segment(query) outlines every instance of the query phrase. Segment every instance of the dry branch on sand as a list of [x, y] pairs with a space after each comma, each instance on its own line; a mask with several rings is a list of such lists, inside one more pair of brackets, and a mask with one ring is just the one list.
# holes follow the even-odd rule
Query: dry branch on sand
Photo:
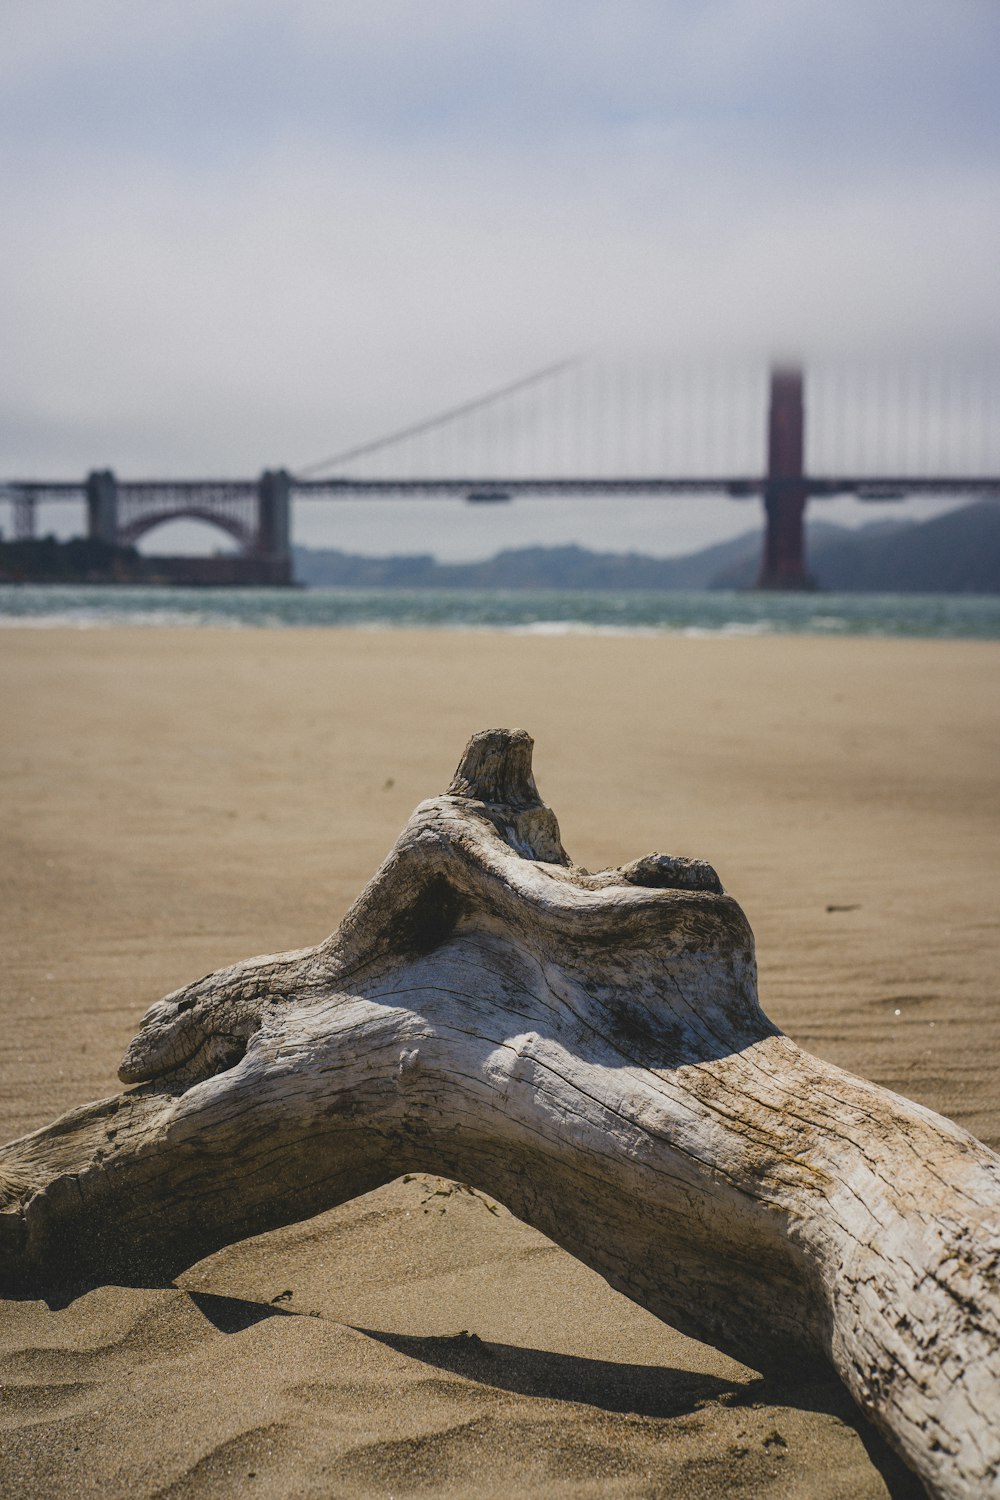
[[111, 1280], [138, 1284], [170, 1277], [225, 1243], [310, 1216], [413, 1170], [471, 1182], [601, 1273], [611, 1285], [675, 1326], [760, 1368], [804, 1352], [828, 1357], [856, 1399], [935, 1496], [969, 1499], [998, 1492], [1000, 1459], [1000, 1159], [964, 1131], [934, 1113], [809, 1056], [776, 1029], [758, 1007], [752, 931], [708, 864], [656, 855], [595, 875], [570, 864], [531, 774], [531, 738], [516, 730], [474, 736], [446, 794], [422, 804], [335, 934], [316, 948], [257, 958], [213, 974], [151, 1007], [119, 1070], [128, 1092], [82, 1108], [0, 1152], [0, 1284], [11, 1295], [63, 1294]]

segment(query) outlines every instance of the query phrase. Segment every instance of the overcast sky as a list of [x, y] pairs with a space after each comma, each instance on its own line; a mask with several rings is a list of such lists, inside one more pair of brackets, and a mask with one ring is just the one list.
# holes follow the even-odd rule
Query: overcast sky
[[[635, 350], [675, 356], [972, 358], [1000, 348], [1000, 4], [994, 0], [405, 0], [7, 0], [0, 9], [0, 158], [4, 226], [0, 246], [0, 473], [75, 477], [100, 464], [131, 475], [250, 474], [273, 464], [297, 468], [581, 350], [618, 358]], [[540, 501], [486, 516], [445, 506], [312, 511], [298, 533], [367, 551], [423, 549], [464, 556], [533, 537], [670, 551], [749, 524], [746, 506], [546, 508]]]

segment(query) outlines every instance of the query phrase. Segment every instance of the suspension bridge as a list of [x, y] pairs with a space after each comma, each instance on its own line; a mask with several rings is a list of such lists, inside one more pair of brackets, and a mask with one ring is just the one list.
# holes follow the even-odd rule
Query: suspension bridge
[[90, 539], [127, 547], [169, 520], [195, 519], [221, 530], [238, 544], [235, 558], [183, 559], [185, 581], [284, 584], [291, 581], [291, 515], [293, 502], [444, 495], [475, 503], [503, 503], [516, 497], [642, 495], [718, 494], [761, 499], [764, 513], [760, 587], [795, 589], [809, 586], [803, 521], [808, 501], [844, 495], [875, 501], [915, 496], [1000, 494], [1000, 366], [981, 362], [936, 371], [802, 367], [793, 363], [739, 370], [633, 362], [609, 366], [577, 359], [552, 365], [483, 395], [293, 471], [282, 467], [249, 479], [120, 479], [109, 469], [93, 471], [83, 480], [16, 479], [0, 482], [0, 497], [10, 504], [15, 540], [34, 539], [40, 505], [69, 499], [84, 503]]

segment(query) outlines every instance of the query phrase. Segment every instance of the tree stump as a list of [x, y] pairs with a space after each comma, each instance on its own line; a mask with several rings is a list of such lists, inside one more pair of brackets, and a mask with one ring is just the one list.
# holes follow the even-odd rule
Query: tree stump
[[935, 1496], [970, 1500], [1000, 1491], [1000, 1159], [951, 1121], [804, 1053], [758, 1007], [753, 933], [709, 864], [656, 854], [596, 875], [571, 864], [531, 775], [531, 738], [520, 730], [475, 735], [445, 795], [420, 804], [388, 857], [333, 935], [315, 948], [256, 958], [214, 973], [149, 1009], [119, 1071], [127, 1092], [81, 1108], [0, 1151], [0, 1286], [9, 1295], [66, 1296], [98, 1283], [159, 1283], [229, 1242], [311, 1216], [410, 1171], [437, 1173], [481, 1188], [662, 1319], [761, 1370], [805, 1353], [828, 1357], [858, 1403]]

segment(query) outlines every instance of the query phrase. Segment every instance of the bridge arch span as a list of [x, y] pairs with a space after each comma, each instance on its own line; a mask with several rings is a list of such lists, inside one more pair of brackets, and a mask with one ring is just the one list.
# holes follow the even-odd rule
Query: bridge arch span
[[194, 504], [182, 507], [172, 506], [168, 508], [148, 511], [118, 528], [118, 540], [123, 545], [133, 545], [149, 532], [161, 525], [184, 519], [200, 521], [218, 529], [236, 541], [243, 553], [252, 552], [256, 538], [256, 529], [237, 516], [221, 514], [209, 507]]

